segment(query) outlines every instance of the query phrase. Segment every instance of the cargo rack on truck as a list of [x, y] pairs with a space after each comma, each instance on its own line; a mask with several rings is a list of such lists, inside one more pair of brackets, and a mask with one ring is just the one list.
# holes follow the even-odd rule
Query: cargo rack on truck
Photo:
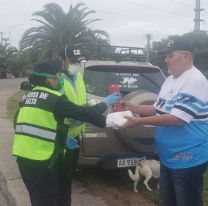
[[74, 44], [79, 48], [80, 48], [82, 55], [86, 60], [95, 60], [114, 61], [119, 61], [117, 62], [124, 61], [129, 61], [144, 62], [146, 61], [145, 54], [145, 49], [141, 47], [137, 47], [119, 46], [104, 45], [98, 44]]

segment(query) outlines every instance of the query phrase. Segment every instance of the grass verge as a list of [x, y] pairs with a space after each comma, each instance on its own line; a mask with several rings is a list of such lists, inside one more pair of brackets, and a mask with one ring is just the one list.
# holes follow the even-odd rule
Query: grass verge
[[13, 119], [14, 115], [18, 108], [19, 104], [19, 103], [21, 99], [24, 94], [24, 92], [22, 91], [20, 91], [18, 92], [9, 98], [7, 102], [7, 109], [8, 115], [10, 119]]

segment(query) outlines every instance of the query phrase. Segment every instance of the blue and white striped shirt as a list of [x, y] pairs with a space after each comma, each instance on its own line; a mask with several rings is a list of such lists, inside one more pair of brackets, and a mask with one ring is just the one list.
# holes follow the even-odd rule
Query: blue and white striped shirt
[[185, 121], [186, 123], [182, 125], [172, 126], [157, 126], [156, 131], [156, 142], [161, 161], [165, 165], [170, 168], [186, 168], [198, 165], [208, 161], [208, 81], [199, 70], [193, 67], [177, 78], [173, 78], [173, 76], [168, 77], [164, 83], [159, 94], [159, 96], [155, 104], [157, 115], [166, 114], [171, 114]]

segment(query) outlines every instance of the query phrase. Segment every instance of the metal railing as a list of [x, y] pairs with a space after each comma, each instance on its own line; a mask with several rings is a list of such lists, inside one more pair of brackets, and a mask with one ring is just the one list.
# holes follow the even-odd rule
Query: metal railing
[[86, 60], [106, 60], [111, 61], [109, 60], [116, 61], [132, 61], [145, 62], [145, 49], [141, 47], [137, 47], [117, 46], [104, 45], [92, 44], [76, 44], [77, 47], [82, 51], [82, 55], [84, 56]]

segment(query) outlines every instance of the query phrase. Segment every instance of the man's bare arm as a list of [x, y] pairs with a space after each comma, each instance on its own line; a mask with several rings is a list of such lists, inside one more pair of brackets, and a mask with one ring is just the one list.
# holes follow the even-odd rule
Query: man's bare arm
[[137, 125], [154, 125], [158, 126], [169, 125], [181, 125], [185, 123], [185, 121], [171, 114], [165, 114], [163, 115], [156, 116], [142, 117], [126, 117], [128, 120], [129, 121], [122, 126], [123, 127], [127, 127]]
[[152, 105], [141, 105], [133, 104], [128, 101], [122, 101], [122, 103], [126, 108], [127, 109], [133, 112], [137, 113], [141, 116], [145, 117], [150, 116], [152, 116], [156, 114], [156, 110], [154, 106]]

